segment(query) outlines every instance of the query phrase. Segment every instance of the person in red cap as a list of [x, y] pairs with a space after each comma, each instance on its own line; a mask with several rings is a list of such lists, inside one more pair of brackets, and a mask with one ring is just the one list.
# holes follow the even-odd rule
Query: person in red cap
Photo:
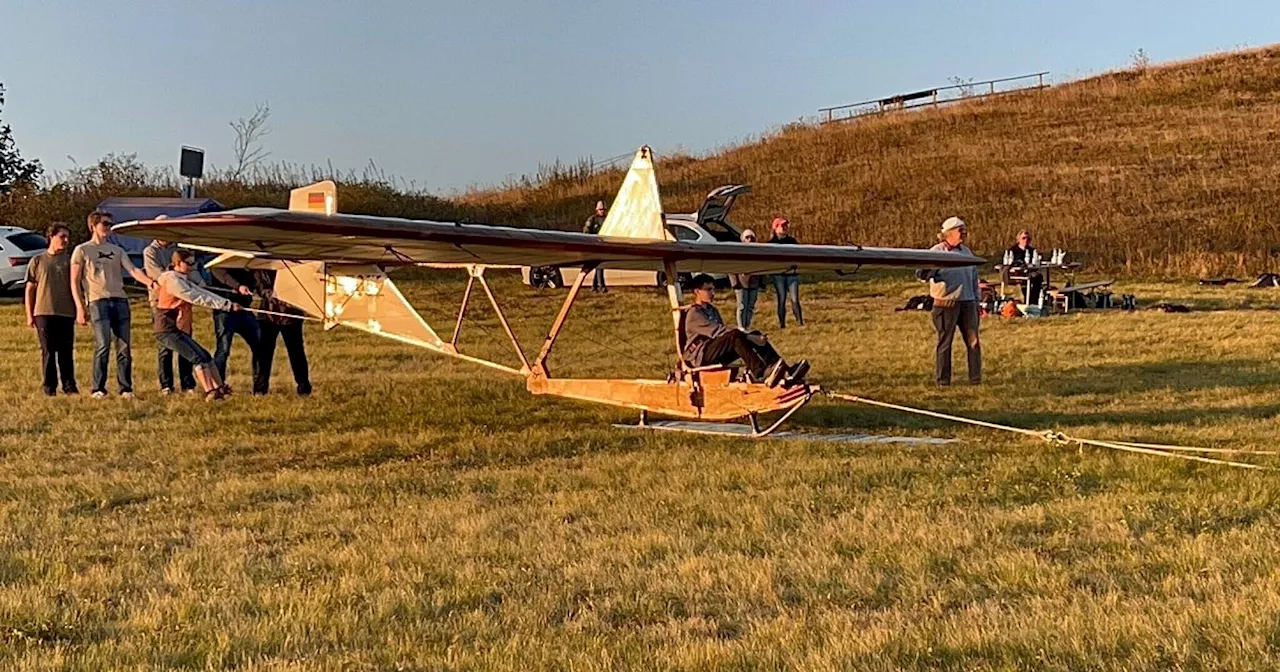
[[[785, 272], [773, 276], [773, 282], [777, 298], [777, 315], [780, 328], [786, 328], [786, 302], [789, 297], [793, 314], [797, 324], [803, 327], [804, 323], [799, 291], [799, 278], [798, 271], [793, 267]], [[778, 244], [797, 244], [797, 240], [789, 234], [789, 221], [783, 217], [776, 217], [772, 222], [772, 234], [768, 242]]]

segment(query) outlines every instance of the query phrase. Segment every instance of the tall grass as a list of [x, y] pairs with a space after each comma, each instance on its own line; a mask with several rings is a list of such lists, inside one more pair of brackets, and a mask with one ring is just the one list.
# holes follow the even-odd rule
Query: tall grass
[[[225, 170], [210, 170], [199, 184], [199, 195], [217, 200], [225, 207], [264, 206], [286, 207], [290, 189], [325, 179], [332, 179], [340, 183], [340, 206], [344, 211], [365, 214], [446, 220], [503, 218], [501, 206], [462, 205], [434, 195], [412, 183], [388, 175], [372, 162], [360, 170], [337, 170], [332, 165], [320, 166], [280, 162], [253, 166], [238, 177]], [[108, 155], [95, 164], [51, 175], [37, 188], [15, 193], [7, 199], [0, 199], [0, 222], [40, 230], [53, 221], [67, 222], [72, 226], [74, 237], [86, 238], [85, 217], [105, 198], [121, 196], [176, 196], [185, 181], [170, 168], [149, 167], [138, 161], [135, 155]]]

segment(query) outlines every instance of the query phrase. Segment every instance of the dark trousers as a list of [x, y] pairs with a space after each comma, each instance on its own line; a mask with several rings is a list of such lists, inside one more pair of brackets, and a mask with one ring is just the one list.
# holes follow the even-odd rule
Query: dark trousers
[[[162, 390], [174, 390], [174, 351], [162, 340], [157, 338], [158, 351], [157, 360], [157, 368], [159, 385]], [[184, 391], [196, 389], [197, 384], [193, 375], [193, 367], [191, 361], [179, 356], [177, 366], [180, 389]]]
[[92, 301], [89, 305], [89, 314], [95, 337], [95, 349], [93, 363], [92, 391], [106, 393], [109, 358], [113, 342], [116, 350], [117, 380], [120, 393], [132, 392], [131, 320], [130, 307], [126, 298], [109, 298]]
[[981, 350], [979, 338], [979, 319], [978, 303], [974, 301], [961, 301], [958, 305], [947, 307], [934, 307], [932, 311], [932, 319], [937, 335], [935, 370], [935, 382], [940, 385], [950, 385], [952, 366], [952, 344], [958, 326], [966, 347], [969, 382], [977, 385], [981, 380]]
[[702, 359], [703, 365], [727, 365], [740, 358], [756, 379], [761, 380], [769, 367], [781, 358], [769, 343], [758, 344], [750, 340], [744, 332], [736, 329], [708, 341], [705, 347]]
[[261, 370], [260, 361], [260, 334], [259, 325], [253, 314], [246, 311], [214, 311], [214, 320], [216, 344], [213, 356], [214, 365], [223, 381], [227, 380], [226, 370], [234, 337], [238, 334], [250, 348], [253, 383], [253, 392], [264, 393], [267, 388], [267, 381]]
[[259, 366], [264, 380], [260, 393], [267, 393], [276, 347], [277, 334], [283, 341], [292, 371], [298, 394], [311, 394], [311, 383], [309, 379], [309, 367], [303, 340], [303, 325], [301, 321], [295, 321], [285, 324], [278, 324], [269, 320], [261, 320], [259, 324], [261, 337], [259, 354], [260, 362]]
[[74, 374], [74, 328], [75, 318], [62, 316], [47, 315], [34, 317], [35, 325], [42, 354], [43, 389], [46, 394], [51, 395], [55, 394], [60, 379], [63, 391], [69, 394], [78, 392]]
[[601, 291], [607, 289], [605, 278], [605, 269], [599, 268], [594, 271], [592, 283], [592, 291]]
[[[1024, 294], [1024, 301], [1029, 304], [1038, 304], [1044, 284], [1044, 278], [1041, 273], [1032, 271], [1028, 276], [1024, 268], [1011, 266], [1002, 269], [1002, 281], [1007, 285], [1013, 284], [1019, 287]], [[1028, 277], [1030, 281], [1028, 293]]]

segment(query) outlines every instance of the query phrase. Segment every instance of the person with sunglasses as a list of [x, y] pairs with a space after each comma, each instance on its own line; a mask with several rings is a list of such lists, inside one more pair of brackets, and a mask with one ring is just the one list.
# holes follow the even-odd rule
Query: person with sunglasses
[[1006, 257], [1012, 261], [1002, 266], [1001, 270], [1003, 282], [1007, 285], [1028, 283], [1029, 287], [1024, 298], [1025, 302], [1029, 304], [1039, 303], [1044, 281], [1041, 271], [1027, 269], [1031, 264], [1035, 251], [1032, 245], [1032, 236], [1028, 230], [1022, 230], [1017, 233], [1016, 243], [1007, 250]]
[[156, 309], [154, 315], [154, 335], [159, 344], [191, 363], [196, 378], [205, 394], [206, 401], [217, 401], [229, 397], [233, 391], [224, 382], [216, 367], [209, 351], [197, 343], [192, 336], [193, 324], [193, 304], [230, 312], [240, 312], [241, 306], [195, 285], [189, 277], [194, 268], [194, 254], [189, 250], [178, 248], [172, 254], [169, 269], [160, 275], [156, 292]]
[[[99, 400], [106, 397], [109, 358], [113, 343], [116, 351], [117, 379], [120, 396], [127, 399], [133, 399], [130, 306], [124, 287], [123, 276], [127, 273], [146, 288], [156, 283], [133, 264], [124, 249], [108, 241], [113, 224], [112, 214], [95, 209], [87, 218], [91, 239], [75, 248], [71, 257], [71, 288], [76, 304], [78, 325], [92, 324], [96, 346], [93, 360], [92, 397]], [[82, 282], [86, 291], [82, 293]]]
[[42, 354], [43, 392], [49, 396], [55, 396], [60, 380], [63, 394], [73, 395], [78, 393], [74, 372], [74, 329], [76, 314], [76, 303], [71, 288], [71, 269], [69, 249], [70, 230], [66, 224], [55, 223], [47, 228], [48, 248], [44, 253], [30, 259], [27, 266], [25, 296], [27, 324], [36, 331]]

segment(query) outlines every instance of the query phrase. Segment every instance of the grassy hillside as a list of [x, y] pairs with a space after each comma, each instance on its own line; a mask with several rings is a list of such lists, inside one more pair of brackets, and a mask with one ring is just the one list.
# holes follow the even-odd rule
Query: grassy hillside
[[[930, 245], [937, 222], [954, 213], [971, 222], [978, 251], [997, 254], [1021, 227], [1035, 230], [1042, 248], [1066, 247], [1098, 267], [1160, 276], [1271, 271], [1280, 248], [1280, 141], [1280, 46], [1137, 71], [1117, 72], [1033, 93], [823, 127], [790, 127], [756, 142], [701, 159], [681, 158], [658, 163], [667, 210], [692, 211], [709, 189], [726, 182], [751, 182], [756, 192], [743, 202], [737, 221], [760, 228], [775, 214], [790, 216], [802, 241], [910, 246]], [[592, 176], [549, 180], [538, 186], [473, 194], [467, 204], [502, 208], [523, 223], [570, 227], [586, 217], [594, 200], [613, 195], [621, 180], [621, 170]]]

